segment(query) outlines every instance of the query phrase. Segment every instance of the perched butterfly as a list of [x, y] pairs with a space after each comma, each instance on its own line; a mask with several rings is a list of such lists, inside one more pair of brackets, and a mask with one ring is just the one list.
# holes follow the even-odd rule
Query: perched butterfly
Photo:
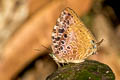
[[96, 53], [98, 45], [97, 46], [96, 40], [92, 34], [91, 33], [80, 20], [76, 14], [73, 10], [69, 8], [65, 8], [61, 13], [60, 17], [57, 20], [56, 24], [53, 29], [52, 36], [52, 48], [53, 52], [52, 56], [55, 61], [61, 63], [79, 63], [84, 61], [84, 59], [91, 55]]

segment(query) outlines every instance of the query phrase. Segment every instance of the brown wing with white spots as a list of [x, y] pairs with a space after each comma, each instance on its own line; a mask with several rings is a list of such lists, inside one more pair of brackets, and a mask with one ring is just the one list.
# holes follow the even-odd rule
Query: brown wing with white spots
[[94, 49], [92, 48], [96, 46], [94, 37], [92, 35], [84, 25], [79, 19], [75, 13], [74, 11], [69, 8], [65, 8], [67, 9], [63, 10], [60, 16], [57, 21], [56, 25], [54, 27], [52, 35], [52, 47], [54, 55], [53, 56], [55, 57], [53, 57], [57, 62], [64, 63], [72, 62], [73, 63], [78, 63], [84, 60], [84, 58], [85, 58], [90, 55], [97, 50], [96, 49], [95, 47]]

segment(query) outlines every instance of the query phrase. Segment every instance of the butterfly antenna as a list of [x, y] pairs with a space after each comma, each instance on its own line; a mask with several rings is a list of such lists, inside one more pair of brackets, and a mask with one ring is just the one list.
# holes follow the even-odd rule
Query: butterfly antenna
[[[52, 51], [52, 50], [45, 46], [41, 44], [42, 48], [43, 46], [50, 54]], [[39, 49], [35, 49], [33, 50], [40, 51]]]
[[43, 45], [40, 46], [42, 46], [48, 50], [48, 52], [50, 52], [51, 54], [52, 50], [47, 47]]
[[101, 39], [100, 41], [96, 43], [98, 47], [99, 45], [100, 47], [100, 45], [103, 41], [105, 39]]

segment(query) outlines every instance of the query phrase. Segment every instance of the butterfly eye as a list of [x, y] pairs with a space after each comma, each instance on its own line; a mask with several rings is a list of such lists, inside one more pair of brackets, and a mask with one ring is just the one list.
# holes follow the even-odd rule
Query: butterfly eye
[[92, 40], [91, 39], [92, 43], [96, 43], [94, 42], [96, 41]]
[[91, 40], [91, 44], [95, 44], [95, 41], [93, 40]]

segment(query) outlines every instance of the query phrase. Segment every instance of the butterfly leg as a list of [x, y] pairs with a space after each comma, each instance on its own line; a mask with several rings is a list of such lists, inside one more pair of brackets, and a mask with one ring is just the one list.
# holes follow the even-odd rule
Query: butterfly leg
[[[53, 53], [48, 54], [54, 59], [56, 59], [56, 58]], [[55, 62], [59, 68], [60, 67], [62, 66], [59, 64], [60, 63], [55, 60]]]
[[55, 61], [55, 62], [59, 68], [60, 67], [61, 67], [60, 63]]
[[63, 60], [66, 62], [61, 64], [63, 65], [61, 66], [65, 66], [65, 63], [67, 64], [68, 64], [67, 60], [65, 59]]
[[65, 63], [69, 66], [70, 66], [70, 63]]
[[61, 62], [62, 66], [66, 65], [63, 63], [62, 63]]

